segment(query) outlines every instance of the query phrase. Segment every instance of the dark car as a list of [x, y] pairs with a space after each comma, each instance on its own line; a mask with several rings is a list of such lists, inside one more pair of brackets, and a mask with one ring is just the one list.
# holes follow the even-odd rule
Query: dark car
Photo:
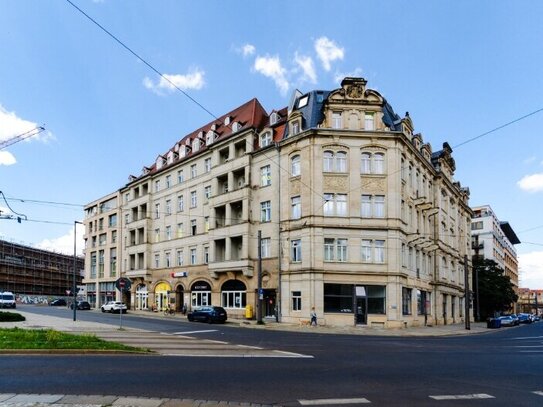
[[65, 300], [61, 298], [59, 298], [52, 300], [49, 304], [49, 306], [66, 306], [67, 304], [66, 300]]
[[[90, 303], [86, 301], [77, 301], [76, 306], [77, 310], [90, 310], [91, 308]], [[73, 309], [73, 304], [70, 304], [70, 308]]]
[[523, 313], [518, 314], [519, 323], [529, 324], [533, 322], [533, 319], [531, 314]]
[[224, 323], [227, 319], [227, 313], [225, 309], [221, 307], [217, 306], [205, 306], [194, 309], [187, 314], [188, 321], [199, 321], [211, 323], [215, 322]]

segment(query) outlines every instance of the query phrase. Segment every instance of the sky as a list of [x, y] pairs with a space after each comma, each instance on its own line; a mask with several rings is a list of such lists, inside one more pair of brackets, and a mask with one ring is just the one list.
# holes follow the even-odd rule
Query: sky
[[[408, 110], [417, 131], [437, 151], [445, 141], [451, 145], [456, 163], [455, 179], [470, 190], [470, 205], [490, 205], [501, 221], [508, 221], [522, 243], [516, 246], [520, 267], [520, 286], [543, 289], [543, 138], [539, 134], [543, 121], [543, 82], [540, 78], [543, 59], [543, 1], [368, 1], [278, 0], [271, 2], [252, 1], [78, 0], [0, 0], [0, 143], [24, 133], [29, 137], [0, 150], [0, 235], [2, 239], [65, 253], [73, 253], [74, 221], [83, 221], [83, 206], [127, 184], [129, 175], [136, 175], [188, 133], [256, 96], [268, 112], [286, 106], [293, 91], [334, 90], [344, 76], [363, 76], [370, 87], [380, 92], [401, 116]], [[83, 251], [82, 228], [76, 230], [77, 252]], [[113, 36], [107, 34], [73, 6], [78, 7]], [[15, 213], [24, 215], [20, 224]]]

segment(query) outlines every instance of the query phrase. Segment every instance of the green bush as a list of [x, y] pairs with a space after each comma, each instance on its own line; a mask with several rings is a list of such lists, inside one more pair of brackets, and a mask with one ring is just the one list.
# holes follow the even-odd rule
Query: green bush
[[25, 317], [20, 314], [12, 312], [0, 312], [0, 322], [14, 322], [25, 321], [26, 319]]

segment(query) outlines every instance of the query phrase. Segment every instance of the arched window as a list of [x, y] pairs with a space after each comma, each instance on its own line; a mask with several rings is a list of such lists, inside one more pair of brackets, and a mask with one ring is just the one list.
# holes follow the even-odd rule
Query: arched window
[[298, 155], [296, 155], [291, 158], [291, 176], [299, 176], [301, 172], [300, 171], [300, 156]]
[[376, 174], [383, 174], [384, 172], [384, 154], [382, 153], [375, 153], [373, 157], [373, 173]]
[[238, 280], [227, 280], [223, 285], [221, 291], [222, 306], [225, 308], [238, 309], [245, 308], [246, 304], [246, 285], [242, 281]]
[[325, 151], [324, 153], [323, 160], [323, 171], [326, 172], [333, 172], [333, 164], [334, 156], [333, 152], [329, 151]]
[[371, 172], [371, 154], [365, 152], [361, 154], [361, 173], [366, 174], [372, 173]]
[[344, 152], [338, 152], [336, 155], [336, 172], [346, 172], [347, 170], [347, 154]]
[[136, 309], [139, 310], [144, 310], [148, 309], [148, 290], [146, 285], [142, 284], [140, 284], [136, 289]]
[[197, 281], [192, 285], [191, 290], [191, 303], [192, 307], [206, 306], [211, 305], [211, 287], [208, 282], [202, 281]]

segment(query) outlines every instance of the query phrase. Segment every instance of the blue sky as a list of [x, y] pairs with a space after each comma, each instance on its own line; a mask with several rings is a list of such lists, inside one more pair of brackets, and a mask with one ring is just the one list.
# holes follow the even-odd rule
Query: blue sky
[[[453, 147], [457, 168], [455, 179], [471, 189], [471, 206], [490, 204], [500, 219], [509, 221], [523, 243], [517, 246], [521, 267], [521, 285], [543, 289], [543, 138], [539, 135], [543, 111], [482, 137], [484, 133], [543, 108], [543, 83], [540, 79], [543, 53], [542, 1], [319, 1], [173, 1], [71, 0], [213, 114], [221, 115], [256, 96], [268, 111], [286, 106], [293, 90], [335, 89], [344, 75], [366, 77], [369, 87], [380, 91], [400, 115], [408, 110], [417, 130], [437, 151], [445, 140]], [[0, 0], [0, 142], [41, 125], [47, 130], [0, 151], [0, 187], [12, 209], [26, 215], [29, 221], [0, 220], [1, 238], [71, 253], [73, 249], [73, 221], [83, 219], [82, 206], [124, 185], [131, 173], [136, 175], [183, 136], [211, 120], [211, 115], [161, 78], [64, 0]], [[0, 196], [0, 211], [11, 213]]]

